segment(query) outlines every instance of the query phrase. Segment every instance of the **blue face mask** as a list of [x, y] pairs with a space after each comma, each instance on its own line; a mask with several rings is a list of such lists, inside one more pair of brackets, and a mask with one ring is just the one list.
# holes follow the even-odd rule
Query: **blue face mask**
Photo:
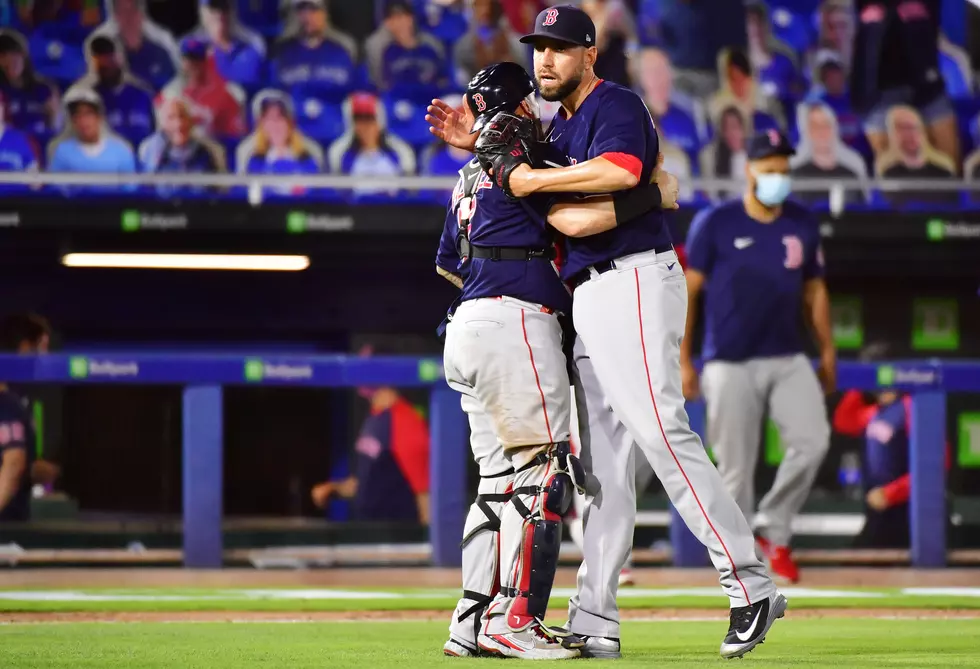
[[761, 174], [756, 176], [756, 188], [755, 193], [758, 200], [765, 206], [777, 206], [783, 203], [790, 194], [792, 185], [790, 175], [778, 174]]

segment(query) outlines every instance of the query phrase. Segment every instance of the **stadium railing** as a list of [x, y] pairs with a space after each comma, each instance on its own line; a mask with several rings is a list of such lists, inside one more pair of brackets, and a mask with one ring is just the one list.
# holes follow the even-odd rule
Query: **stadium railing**
[[[16, 185], [37, 188], [43, 187], [96, 186], [109, 188], [141, 186], [246, 189], [246, 198], [251, 205], [258, 205], [270, 198], [265, 189], [285, 189], [294, 188], [331, 190], [412, 191], [452, 191], [457, 177], [436, 176], [370, 177], [343, 175], [288, 175], [143, 173], [125, 174], [34, 172], [0, 172], [0, 185]], [[890, 193], [930, 191], [940, 193], [962, 193], [980, 191], [980, 181], [953, 177], [946, 179], [794, 179], [793, 188], [796, 193], [827, 193], [831, 213], [839, 213], [848, 208], [845, 196], [849, 191]], [[745, 182], [735, 179], [712, 179], [694, 178], [683, 180], [682, 186], [704, 193], [741, 191]], [[158, 199], [151, 193], [138, 193], [148, 200]], [[287, 198], [302, 202], [303, 194]]]
[[[37, 356], [0, 355], [0, 379], [11, 382], [72, 384], [87, 383], [171, 384], [183, 386], [183, 559], [186, 567], [217, 568], [223, 564], [222, 509], [223, 471], [222, 388], [229, 385], [273, 385], [307, 387], [395, 386], [431, 388], [430, 413], [432, 442], [430, 452], [431, 492], [430, 537], [433, 563], [442, 566], [459, 565], [459, 544], [469, 500], [465, 474], [470, 452], [467, 443], [467, 422], [456, 393], [445, 384], [440, 359], [405, 357], [286, 356], [99, 354]], [[909, 518], [911, 534], [911, 563], [919, 567], [938, 567], [946, 564], [945, 433], [947, 392], [980, 392], [980, 364], [943, 362], [932, 360], [871, 364], [840, 362], [837, 377], [841, 387], [872, 391], [887, 387], [912, 393], [912, 407], [909, 461], [912, 480]], [[696, 566], [706, 563], [705, 550], [673, 513], [670, 527], [673, 561], [677, 566]], [[701, 403], [690, 403], [689, 411], [693, 428], [704, 434], [704, 411]]]

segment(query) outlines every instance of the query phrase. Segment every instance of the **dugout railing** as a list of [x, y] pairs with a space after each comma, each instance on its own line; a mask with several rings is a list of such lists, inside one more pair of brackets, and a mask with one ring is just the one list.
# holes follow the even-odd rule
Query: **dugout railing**
[[[432, 563], [441, 566], [459, 565], [460, 555], [458, 546], [470, 498], [465, 473], [470, 453], [467, 442], [467, 423], [456, 393], [445, 384], [440, 360], [433, 358], [395, 357], [193, 355], [109, 354], [35, 356], [0, 355], [0, 379], [17, 383], [183, 385], [182, 452], [183, 564], [195, 568], [219, 568], [224, 560], [222, 528], [223, 460], [223, 387], [235, 385], [337, 388], [386, 385], [430, 388], [431, 447], [430, 451], [431, 495], [430, 543]], [[938, 567], [946, 565], [946, 392], [980, 392], [980, 364], [971, 362], [898, 361], [878, 364], [839, 362], [838, 377], [839, 387], [872, 391], [887, 387], [911, 392], [910, 472], [912, 480], [909, 519], [911, 534], [910, 562], [916, 567]], [[678, 566], [706, 565], [706, 551], [673, 513], [670, 526], [673, 563]], [[689, 403], [692, 427], [704, 434], [703, 404]]]

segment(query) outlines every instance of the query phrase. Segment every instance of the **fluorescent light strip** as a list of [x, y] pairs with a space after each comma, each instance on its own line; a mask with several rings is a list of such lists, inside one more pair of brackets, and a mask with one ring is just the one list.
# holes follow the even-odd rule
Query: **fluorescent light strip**
[[143, 253], [68, 253], [62, 257], [62, 264], [68, 267], [160, 269], [225, 270], [260, 271], [302, 271], [310, 266], [309, 256], [287, 255], [241, 255], [219, 254], [165, 254]]

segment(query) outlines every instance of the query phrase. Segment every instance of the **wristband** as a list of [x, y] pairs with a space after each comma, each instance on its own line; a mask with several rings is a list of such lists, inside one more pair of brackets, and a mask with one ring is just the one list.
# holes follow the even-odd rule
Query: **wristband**
[[651, 183], [616, 193], [613, 197], [614, 208], [617, 224], [621, 224], [638, 217], [654, 209], [660, 209], [662, 202], [662, 197], [658, 183]]

